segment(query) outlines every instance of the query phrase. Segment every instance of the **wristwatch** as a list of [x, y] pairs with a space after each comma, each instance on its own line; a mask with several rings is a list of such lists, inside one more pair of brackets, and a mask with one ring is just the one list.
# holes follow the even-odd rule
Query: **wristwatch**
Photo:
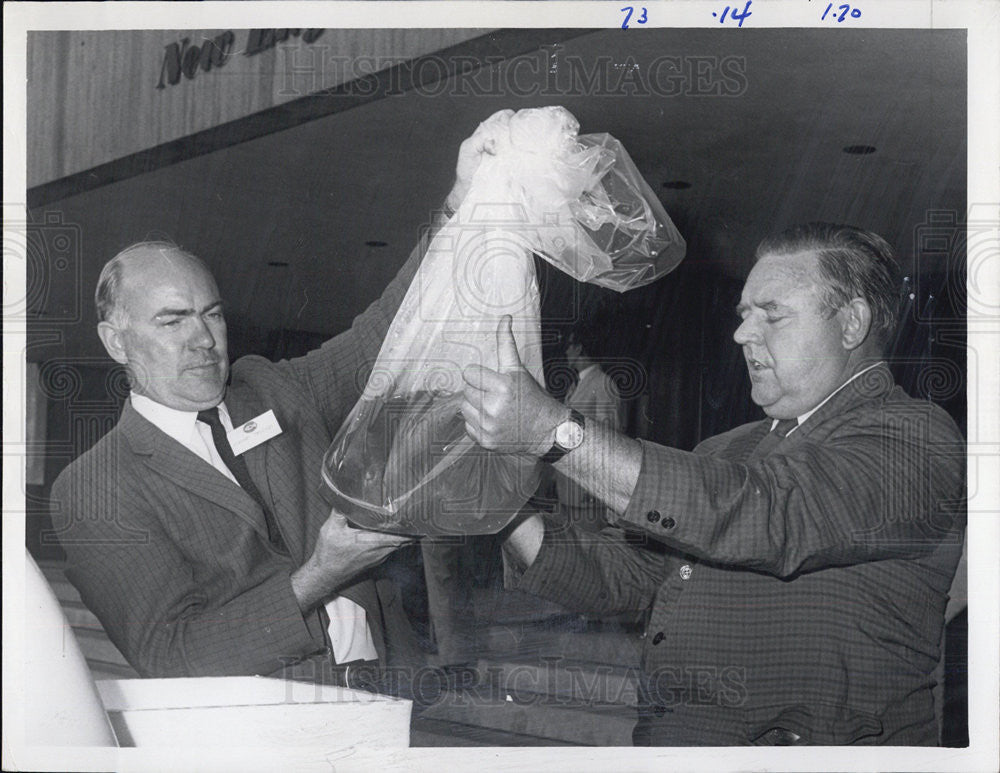
[[577, 411], [571, 409], [570, 417], [556, 426], [555, 439], [551, 448], [541, 457], [541, 461], [551, 464], [559, 460], [568, 453], [577, 448], [583, 443], [585, 431], [585, 417]]

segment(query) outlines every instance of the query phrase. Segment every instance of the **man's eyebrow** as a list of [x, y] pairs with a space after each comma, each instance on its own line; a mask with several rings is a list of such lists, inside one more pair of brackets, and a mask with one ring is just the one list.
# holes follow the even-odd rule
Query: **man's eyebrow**
[[741, 315], [747, 312], [752, 308], [758, 308], [767, 311], [774, 311], [787, 307], [777, 300], [767, 299], [769, 300], [756, 300], [748, 302], [741, 302], [736, 307], [736, 314]]
[[[194, 309], [188, 308], [177, 309], [171, 308], [163, 308], [154, 313], [154, 319], [167, 316], [185, 317], [194, 315], [196, 313]], [[200, 313], [203, 314], [216, 308], [216, 307], [223, 308], [223, 300], [217, 299], [202, 309]]]
[[171, 308], [162, 308], [154, 314], [154, 318], [158, 318], [166, 316], [177, 316], [181, 317], [186, 316], [190, 316], [194, 314], [194, 310], [190, 308], [177, 309]]

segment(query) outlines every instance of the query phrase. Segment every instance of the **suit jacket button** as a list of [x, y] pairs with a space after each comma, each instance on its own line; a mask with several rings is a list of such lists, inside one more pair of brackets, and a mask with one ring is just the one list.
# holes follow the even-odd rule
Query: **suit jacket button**
[[647, 512], [646, 516], [648, 521], [651, 523], [655, 523], [659, 521], [661, 516], [657, 510], [652, 510]]
[[665, 636], [663, 632], [657, 632], [654, 636], [651, 643], [655, 646], [660, 644], [664, 640]]
[[664, 518], [661, 524], [662, 527], [666, 529], [672, 529], [676, 524], [675, 520], [671, 517], [667, 516], [669, 517]]
[[686, 581], [691, 577], [693, 573], [693, 568], [688, 564], [682, 565], [679, 570], [679, 574], [682, 580]]

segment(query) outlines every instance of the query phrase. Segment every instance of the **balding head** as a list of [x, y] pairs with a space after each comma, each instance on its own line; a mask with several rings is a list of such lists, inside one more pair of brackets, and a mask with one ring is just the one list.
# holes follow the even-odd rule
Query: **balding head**
[[198, 411], [217, 405], [224, 395], [228, 374], [228, 357], [225, 321], [218, 289], [210, 272], [200, 259], [172, 244], [161, 242], [142, 242], [123, 250], [107, 264], [101, 274], [96, 294], [99, 320], [98, 333], [110, 357], [127, 366], [133, 391], [177, 410]]
[[186, 260], [198, 266], [211, 277], [211, 272], [201, 259], [169, 241], [159, 241], [151, 240], [134, 243], [122, 250], [107, 262], [100, 273], [95, 294], [95, 305], [99, 322], [111, 322], [120, 328], [127, 324], [127, 311], [123, 297], [123, 284], [127, 269], [130, 265], [159, 261], [169, 264], [182, 260]]

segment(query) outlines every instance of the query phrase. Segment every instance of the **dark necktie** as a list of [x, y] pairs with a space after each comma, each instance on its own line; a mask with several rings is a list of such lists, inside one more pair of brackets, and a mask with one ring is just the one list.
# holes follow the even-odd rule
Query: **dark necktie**
[[777, 422], [773, 429], [767, 433], [753, 450], [749, 454], [747, 461], [764, 457], [793, 429], [798, 425], [798, 419], [784, 419]]
[[244, 460], [233, 453], [227, 437], [227, 433], [221, 422], [217, 407], [202, 411], [197, 414], [197, 419], [210, 426], [215, 447], [225, 465], [232, 473], [241, 487], [260, 505], [264, 513], [269, 540], [275, 548], [287, 552], [281, 535], [274, 517], [251, 478]]

